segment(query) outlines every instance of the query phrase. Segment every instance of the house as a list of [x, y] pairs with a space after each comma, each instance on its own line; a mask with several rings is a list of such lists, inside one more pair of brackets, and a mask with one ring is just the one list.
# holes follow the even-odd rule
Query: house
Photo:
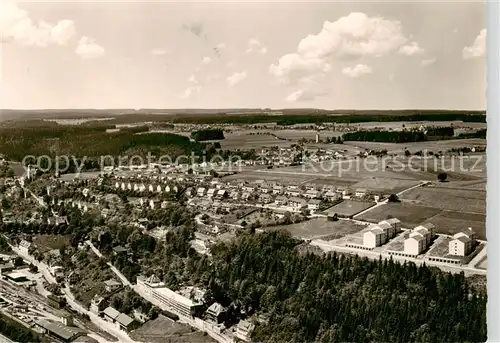
[[273, 202], [273, 199], [271, 195], [269, 194], [261, 194], [259, 197], [259, 202], [264, 204], [268, 204]]
[[287, 197], [282, 195], [278, 195], [275, 200], [276, 205], [281, 206], [283, 206], [287, 205], [288, 201], [288, 199]]
[[386, 236], [387, 240], [392, 238], [395, 236], [396, 232], [394, 228], [388, 223], [384, 222], [380, 222], [378, 225], [378, 227], [382, 229], [384, 232]]
[[67, 222], [66, 217], [52, 216], [47, 219], [47, 223], [50, 225], [54, 225], [58, 226], [60, 225], [67, 224]]
[[226, 197], [227, 195], [227, 191], [223, 189], [219, 189], [217, 192], [216, 197], [218, 199], [222, 199]]
[[385, 223], [393, 227], [394, 230], [396, 234], [400, 232], [401, 230], [401, 222], [399, 219], [395, 218], [392, 218], [384, 220], [380, 222], [379, 221], [379, 225]]
[[341, 195], [338, 193], [332, 190], [328, 190], [324, 195], [324, 198], [328, 199], [327, 200], [332, 202], [337, 200], [341, 198]]
[[473, 228], [467, 228], [469, 229], [460, 232], [454, 235], [454, 238], [457, 238], [462, 236], [466, 237], [470, 239], [473, 245], [475, 244], [477, 239], [477, 234], [471, 229]]
[[36, 326], [45, 334], [50, 337], [54, 338], [58, 341], [67, 342], [72, 342], [80, 336], [85, 335], [85, 331], [77, 327], [73, 326], [68, 326], [62, 323], [51, 320], [45, 319], [41, 319], [36, 321]]
[[112, 323], [115, 323], [116, 320], [120, 314], [121, 313], [114, 308], [112, 307], [107, 307], [103, 312], [104, 319]]
[[205, 195], [206, 189], [202, 187], [201, 187], [197, 189], [197, 196], [202, 197]]
[[12, 262], [10, 260], [9, 262], [0, 264], [0, 275], [3, 275], [3, 273], [7, 273], [12, 271], [14, 270], [14, 266]]
[[217, 324], [221, 323], [225, 320], [226, 310], [221, 304], [217, 303], [213, 303], [207, 310], [206, 312], [206, 316], [207, 320], [214, 322]]
[[239, 195], [238, 191], [232, 191], [230, 194], [230, 198], [234, 200], [238, 200], [239, 196]]
[[134, 322], [134, 319], [127, 315], [123, 313], [120, 313], [116, 318], [115, 320], [118, 328], [124, 331], [128, 331], [131, 329]]
[[113, 252], [113, 253], [115, 256], [122, 253], [126, 254], [127, 253], [127, 249], [121, 246], [117, 246], [112, 248]]
[[311, 199], [316, 199], [320, 197], [320, 192], [314, 189], [308, 189], [304, 195], [304, 197]]
[[367, 248], [374, 248], [380, 246], [385, 243], [386, 243], [387, 237], [384, 231], [377, 225], [372, 225], [370, 229], [363, 234], [363, 246]]
[[109, 280], [104, 281], [105, 286], [105, 290], [110, 293], [115, 291], [119, 289], [122, 285], [121, 282], [119, 282], [113, 279], [109, 279]]
[[251, 194], [248, 192], [244, 192], [242, 195], [242, 200], [248, 200], [250, 198]]
[[283, 191], [284, 187], [280, 185], [275, 185], [272, 190], [272, 193], [278, 195], [284, 194], [283, 193]]
[[90, 307], [90, 311], [95, 314], [98, 315], [107, 307], [107, 301], [103, 297], [96, 295], [95, 295], [91, 301]]
[[465, 236], [459, 236], [456, 238], [452, 239], [449, 243], [449, 255], [460, 256], [465, 256], [469, 255], [472, 250], [473, 245], [472, 241], [469, 237]]
[[315, 211], [319, 210], [321, 202], [319, 199], [313, 199], [308, 202], [307, 206], [309, 210]]
[[365, 188], [359, 188], [355, 190], [355, 196], [358, 197], [366, 197], [364, 196], [368, 195], [368, 190]]
[[425, 236], [426, 242], [426, 247], [429, 246], [432, 240], [435, 236], [435, 227], [433, 224], [429, 223], [426, 223], [418, 226], [413, 230], [421, 233]]
[[28, 251], [31, 245], [31, 243], [23, 239], [19, 244], [19, 250], [20, 250], [22, 254], [28, 255], [29, 253]]
[[301, 210], [300, 209], [307, 206], [307, 202], [303, 199], [295, 197], [293, 197], [289, 199], [289, 206], [295, 209]]
[[212, 188], [208, 190], [207, 195], [207, 196], [211, 198], [215, 196], [216, 194], [216, 189], [214, 188]]
[[246, 185], [248, 186], [244, 186], [242, 187], [243, 191], [251, 193], [255, 191], [256, 188], [254, 186]]
[[417, 232], [412, 232], [414, 233], [411, 233], [409, 238], [405, 239], [404, 244], [404, 253], [410, 255], [416, 256], [423, 252], [425, 250], [426, 246], [426, 237], [421, 234]]
[[256, 326], [252, 323], [246, 320], [240, 320], [236, 326], [235, 336], [240, 339], [244, 341], [249, 342], [251, 341], [250, 337], [252, 332], [255, 327]]

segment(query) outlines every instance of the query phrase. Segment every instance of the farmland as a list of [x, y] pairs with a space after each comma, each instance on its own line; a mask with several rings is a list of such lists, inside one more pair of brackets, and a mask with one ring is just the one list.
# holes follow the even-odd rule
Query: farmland
[[436, 152], [454, 148], [468, 147], [472, 148], [477, 146], [486, 147], [486, 139], [472, 138], [474, 139], [459, 139], [447, 140], [431, 141], [408, 143], [392, 143], [372, 142], [350, 141], [345, 141], [343, 145], [348, 145], [360, 148], [361, 149], [372, 149], [376, 150], [387, 149], [389, 153], [401, 153], [407, 150], [413, 153], [426, 150]]
[[294, 237], [304, 239], [316, 239], [320, 238], [329, 240], [333, 239], [337, 239], [361, 230], [365, 227], [348, 221], [329, 221], [325, 218], [318, 218], [295, 224], [271, 227], [265, 228], [265, 230], [273, 231], [276, 230], [286, 230]]
[[371, 207], [375, 205], [374, 203], [349, 200], [345, 200], [340, 203], [330, 208], [325, 211], [328, 215], [332, 215], [336, 214], [340, 217], [351, 217], [358, 213]]

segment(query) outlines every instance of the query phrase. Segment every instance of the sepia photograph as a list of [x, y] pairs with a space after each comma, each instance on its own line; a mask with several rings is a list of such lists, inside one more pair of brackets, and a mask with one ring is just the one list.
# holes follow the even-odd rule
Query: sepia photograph
[[0, 342], [250, 343], [433, 342], [493, 342], [491, 314], [499, 311], [489, 302], [488, 245], [492, 243], [491, 195], [498, 196], [491, 185], [491, 123], [488, 14], [485, 2], [371, 1], [292, 2], [278, 1], [4, 1], [0, 3], [1, 59], [0, 120]]

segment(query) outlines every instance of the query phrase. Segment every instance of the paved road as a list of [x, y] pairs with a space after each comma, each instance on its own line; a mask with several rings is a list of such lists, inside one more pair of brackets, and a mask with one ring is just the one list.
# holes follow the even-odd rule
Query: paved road
[[[128, 279], [115, 267], [113, 266], [111, 262], [107, 262], [107, 264], [110, 268], [120, 280], [124, 286], [127, 286], [132, 287], [132, 285]], [[103, 256], [99, 250], [94, 246], [90, 240], [87, 240], [85, 243], [89, 246], [98, 257], [103, 257]]]

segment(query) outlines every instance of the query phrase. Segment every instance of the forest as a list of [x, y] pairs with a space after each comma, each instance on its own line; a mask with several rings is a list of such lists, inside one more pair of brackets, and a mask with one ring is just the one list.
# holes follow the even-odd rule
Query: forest
[[232, 243], [219, 243], [211, 247], [212, 256], [199, 255], [190, 246], [189, 242], [193, 237], [193, 228], [189, 225], [168, 232], [164, 242], [155, 244], [135, 231], [126, 239], [134, 244], [132, 264], [125, 255], [113, 258], [116, 266], [128, 273], [156, 274], [174, 291], [183, 285], [194, 285], [207, 289], [206, 300], [208, 305], [216, 301], [228, 307], [227, 325], [232, 325], [240, 319], [266, 314], [270, 321], [256, 325], [252, 339], [257, 342], [468, 342], [481, 342], [486, 340], [486, 296], [484, 290], [475, 289], [462, 274], [452, 274], [427, 266], [418, 266], [410, 262], [402, 264], [388, 260], [373, 261], [355, 256], [336, 254], [316, 254], [299, 250], [302, 242], [282, 232], [270, 232], [256, 234], [249, 230], [242, 232]]
[[193, 132], [192, 131], [191, 138], [197, 141], [218, 140], [221, 140], [225, 138], [222, 130], [218, 129], [213, 129], [209, 130], [201, 130]]

